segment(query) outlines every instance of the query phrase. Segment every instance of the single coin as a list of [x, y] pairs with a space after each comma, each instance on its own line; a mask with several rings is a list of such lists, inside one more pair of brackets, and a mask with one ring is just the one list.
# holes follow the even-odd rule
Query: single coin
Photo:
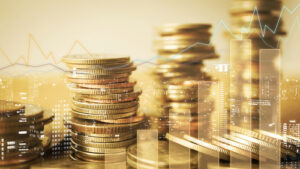
[[126, 118], [122, 118], [114, 120], [101, 120], [101, 122], [108, 123], [118, 124], [125, 123], [125, 124], [128, 123], [132, 123], [143, 122], [144, 120], [144, 116], [131, 116], [133, 117]]
[[95, 109], [81, 108], [74, 106], [72, 106], [72, 109], [75, 114], [79, 113], [83, 113], [92, 115], [107, 116], [105, 115], [110, 116], [116, 115], [117, 117], [118, 115], [119, 114], [132, 112], [136, 112], [138, 108], [138, 106], [131, 107], [127, 108], [117, 109]]
[[88, 74], [72, 73], [66, 73], [66, 77], [68, 78], [79, 79], [88, 79], [92, 80], [105, 79], [114, 79], [127, 78], [132, 74], [130, 73], [122, 73], [110, 75], [102, 75]]
[[96, 162], [103, 162], [107, 163], [118, 162], [126, 161], [126, 151], [117, 153], [104, 153], [106, 154], [100, 153], [96, 153], [86, 152], [78, 150], [75, 148], [71, 149], [74, 151], [74, 155], [80, 159], [87, 161]]
[[192, 30], [200, 31], [202, 32], [206, 32], [211, 28], [211, 24], [202, 24], [192, 23], [190, 24], [169, 24], [163, 25], [159, 27], [157, 27], [157, 31], [158, 31], [160, 35], [166, 35], [178, 33], [184, 32], [182, 33], [189, 32]]
[[133, 66], [134, 64], [133, 62], [129, 62], [125, 64], [123, 63], [116, 62], [114, 65], [113, 63], [107, 64], [99, 64], [101, 65], [97, 64], [96, 65], [82, 64], [67, 64], [69, 63], [65, 64], [68, 65], [66, 66], [73, 70], [74, 69], [96, 69], [111, 70], [115, 70], [127, 68]]
[[71, 92], [83, 94], [101, 95], [113, 94], [126, 93], [131, 92], [135, 89], [133, 87], [121, 88], [117, 88], [109, 89], [111, 88], [103, 89], [104, 88], [100, 89], [92, 89], [76, 87], [72, 85], [70, 85], [68, 86]]
[[135, 115], [136, 115], [136, 111], [123, 113], [117, 114], [90, 114], [82, 113], [74, 111], [72, 111], [72, 117], [83, 119], [87, 119], [100, 121], [105, 120], [112, 120], [122, 118], [129, 117]]
[[140, 89], [138, 90], [137, 90], [133, 92], [123, 93], [117, 94], [101, 95], [88, 95], [80, 94], [76, 94], [75, 100], [80, 100], [81, 96], [83, 98], [88, 98], [96, 100], [116, 100], [129, 98], [133, 97], [137, 97], [142, 93]]
[[105, 100], [94, 98], [87, 98], [81, 97], [78, 99], [74, 99], [77, 100], [82, 100], [86, 102], [96, 103], [105, 104], [121, 103], [135, 101], [133, 100], [138, 100], [138, 97], [136, 96], [132, 96], [134, 97], [130, 97], [121, 99], [115, 99], [117, 100], [111, 99], [105, 99]]
[[124, 56], [108, 54], [87, 54], [83, 55], [71, 55], [63, 56], [63, 62], [71, 64], [89, 64], [93, 65], [94, 64], [101, 64], [122, 63], [126, 63], [130, 61], [130, 57], [128, 56]]
[[126, 140], [131, 139], [136, 137], [136, 135], [135, 133], [131, 133], [126, 135], [122, 135], [113, 137], [96, 137], [84, 135], [79, 133], [71, 132], [72, 139], [73, 138], [77, 140], [80, 140], [80, 142], [94, 142], [98, 143], [117, 142]]
[[104, 85], [92, 84], [78, 84], [76, 85], [82, 88], [98, 89], [108, 89], [123, 88], [134, 87], [136, 84], [136, 82], [127, 82], [125, 83], [120, 83], [108, 84]]
[[[218, 153], [211, 154], [213, 155], [217, 155], [218, 156], [214, 156], [214, 157], [219, 158], [223, 160], [224, 160], [228, 161], [230, 156], [230, 152], [227, 150], [221, 148], [208, 142], [201, 140], [198, 139], [194, 137], [188, 135], [184, 135], [184, 138], [187, 140], [197, 144], [200, 146], [201, 146], [214, 151]], [[219, 153], [220, 154], [219, 155], [217, 154]]]
[[[130, 130], [126, 131], [128, 132], [116, 133], [105, 133], [101, 134], [93, 133], [77, 132], [77, 131], [72, 130], [70, 131], [79, 135], [81, 135], [91, 140], [97, 140], [99, 137], [100, 141], [103, 137], [103, 139], [118, 138], [132, 138], [136, 136], [136, 133], [135, 133]], [[98, 142], [96, 141], [90, 141], [93, 142]]]
[[124, 78], [119, 78], [103, 79], [83, 79], [71, 78], [67, 78], [67, 82], [68, 81], [72, 83], [83, 84], [109, 84], [113, 83], [128, 82], [129, 80], [129, 78], [127, 77], [122, 77]]
[[117, 75], [123, 73], [130, 73], [135, 70], [136, 70], [136, 66], [132, 66], [132, 67], [125, 68], [117, 67], [111, 68], [113, 67], [108, 68], [96, 69], [79, 69], [73, 68], [72, 71], [69, 72], [75, 74], [85, 74], [102, 75]]
[[[80, 100], [78, 101], [73, 99], [73, 103], [74, 107], [76, 106], [78, 108], [94, 109], [98, 110], [101, 109], [105, 110], [116, 109], [124, 109], [137, 106], [138, 104], [138, 100], [133, 101], [129, 102], [118, 103], [112, 104], [103, 104], [97, 103], [85, 102]], [[75, 109], [78, 110], [80, 109]], [[78, 111], [81, 112], [83, 111]]]
[[98, 148], [119, 148], [126, 147], [132, 144], [136, 143], [136, 138], [131, 139], [127, 140], [125, 140], [117, 142], [109, 142], [103, 143], [93, 142], [89, 142], [85, 141], [77, 140], [74, 138], [72, 138], [71, 141], [77, 144], [84, 146]]
[[125, 133], [130, 132], [128, 131], [136, 132], [137, 129], [142, 128], [142, 123], [138, 123], [122, 124], [115, 124], [101, 123], [89, 120], [74, 119], [73, 117], [73, 119], [67, 122], [67, 124], [70, 124], [73, 131], [81, 133], [87, 133], [88, 135], [93, 134], [118, 134]]
[[3, 116], [9, 116], [7, 117], [14, 115], [16, 115], [24, 113], [24, 111], [25, 105], [15, 102], [6, 101], [2, 100], [0, 100], [0, 115]]
[[94, 153], [105, 154], [120, 153], [126, 151], [126, 150], [125, 146], [124, 148], [99, 148], [84, 146], [78, 144], [73, 141], [71, 143], [71, 148], [74, 149], [78, 150], [78, 151]]

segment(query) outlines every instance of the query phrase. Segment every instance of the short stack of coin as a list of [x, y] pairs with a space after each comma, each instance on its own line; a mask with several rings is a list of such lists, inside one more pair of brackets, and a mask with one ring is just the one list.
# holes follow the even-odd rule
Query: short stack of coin
[[14, 102], [4, 101], [0, 100], [0, 152], [0, 165], [11, 165], [28, 162], [33, 160], [39, 157], [45, 149], [50, 143], [51, 139], [47, 139], [44, 133], [44, 126], [50, 123], [54, 118], [51, 113], [47, 112], [41, 108], [34, 105], [26, 104], [22, 104]]
[[[184, 133], [188, 132], [195, 136], [200, 126], [204, 126], [208, 128], [211, 110], [212, 112], [211, 102], [208, 103], [206, 97], [208, 97], [209, 93], [200, 94], [202, 98], [198, 98], [199, 92], [198, 88], [202, 88], [201, 83], [205, 81], [210, 81], [211, 78], [203, 71], [204, 65], [204, 60], [215, 58], [218, 58], [212, 45], [210, 45], [210, 39], [211, 35], [210, 31], [211, 25], [207, 24], [167, 24], [169, 25], [164, 25], [158, 28], [158, 32], [159, 36], [154, 44], [158, 55], [156, 72], [161, 78], [163, 82], [166, 96], [165, 97], [168, 103], [170, 109], [169, 114], [170, 125], [176, 130], [177, 129], [183, 130]], [[198, 104], [203, 104], [205, 105], [203, 110], [201, 106], [198, 110]], [[207, 135], [210, 132], [206, 132]]]
[[[232, 30], [230, 34], [232, 33], [241, 38], [251, 40], [251, 46], [245, 41], [235, 46], [239, 49], [233, 49], [235, 53], [232, 59], [233, 69], [235, 70], [234, 77], [231, 81], [231, 91], [230, 99], [231, 113], [234, 117], [234, 124], [242, 127], [251, 128], [259, 128], [259, 98], [259, 87], [260, 81], [259, 76], [260, 72], [259, 65], [260, 64], [259, 60], [260, 49], [275, 49], [279, 48], [278, 42], [279, 36], [284, 35], [282, 20], [279, 15], [282, 5], [281, 0], [276, 0], [272, 1], [266, 0], [232, 0], [231, 10]], [[274, 83], [269, 86], [269, 91], [276, 91], [279, 85]], [[278, 72], [275, 65], [270, 67], [268, 71]], [[278, 97], [274, 94], [270, 93], [269, 100]], [[273, 29], [271, 31], [267, 28]], [[270, 102], [271, 105], [275, 103]], [[271, 113], [268, 117], [272, 116]], [[268, 124], [265, 124], [267, 128]]]
[[74, 94], [72, 102], [72, 118], [69, 122], [71, 129], [71, 148], [73, 149], [75, 158], [87, 161], [102, 162], [112, 160], [112, 162], [118, 162], [125, 160], [124, 151], [126, 147], [136, 142], [136, 130], [143, 127], [144, 117], [137, 114], [139, 103], [138, 97], [142, 91], [134, 91], [135, 82], [130, 82], [129, 77], [136, 68], [128, 56], [119, 56], [100, 54], [93, 54], [91, 55], [72, 55], [66, 56], [62, 59], [72, 71], [67, 76], [69, 84], [68, 85], [70, 89]]

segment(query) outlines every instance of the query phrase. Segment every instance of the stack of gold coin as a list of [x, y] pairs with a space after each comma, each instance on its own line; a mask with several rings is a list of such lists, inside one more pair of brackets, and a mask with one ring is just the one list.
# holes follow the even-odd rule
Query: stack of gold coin
[[48, 112], [37, 106], [28, 104], [22, 104], [14, 102], [0, 100], [0, 143], [1, 141], [0, 148], [0, 165], [11, 165], [28, 162], [33, 160], [39, 157], [46, 149], [50, 143], [51, 139], [47, 136], [44, 135], [44, 126], [48, 124], [52, 121], [54, 117]]
[[[232, 29], [232, 33], [241, 38], [247, 40], [242, 40], [237, 44], [231, 48], [231, 58], [232, 62], [231, 62], [234, 72], [230, 72], [232, 77], [231, 84], [230, 99], [231, 113], [234, 117], [234, 124], [248, 128], [259, 128], [259, 106], [264, 106], [267, 110], [269, 105], [275, 104], [271, 101], [278, 97], [275, 91], [277, 91], [279, 84], [274, 82], [268, 83], [268, 91], [263, 93], [268, 93], [268, 98], [261, 98], [260, 93], [259, 86], [262, 79], [259, 79], [260, 71], [260, 53], [259, 49], [279, 49], [278, 41], [280, 36], [285, 34], [283, 29], [282, 18], [280, 21], [280, 12], [282, 5], [281, 0], [276, 0], [272, 1], [266, 0], [232, 0], [231, 11]], [[271, 72], [278, 73], [278, 71], [275, 64], [272, 66], [268, 65], [268, 71]], [[260, 99], [267, 99], [271, 102], [266, 106], [258, 103]], [[249, 41], [246, 39], [251, 39], [251, 45], [249, 45]], [[261, 56], [265, 58], [269, 56]]]
[[72, 71], [67, 76], [69, 84], [68, 85], [70, 89], [74, 94], [72, 102], [72, 118], [68, 123], [71, 129], [71, 148], [73, 149], [75, 157], [82, 160], [98, 162], [104, 162], [110, 160], [113, 162], [118, 162], [125, 160], [124, 151], [126, 147], [136, 142], [136, 130], [142, 127], [145, 117], [137, 115], [139, 101], [138, 97], [142, 91], [135, 91], [134, 87], [136, 83], [129, 81], [129, 77], [136, 68], [128, 56], [119, 56], [99, 54], [91, 55], [72, 55], [66, 56], [62, 59]]
[[[165, 99], [169, 106], [169, 120], [173, 132], [185, 133], [189, 133], [194, 136], [198, 135], [198, 130], [201, 126], [209, 129], [209, 123], [210, 115], [213, 110], [213, 102], [208, 101], [209, 91], [210, 87], [202, 86], [203, 82], [208, 82], [212, 78], [203, 71], [204, 65], [204, 60], [215, 58], [217, 58], [214, 47], [210, 43], [210, 39], [211, 35], [210, 31], [211, 25], [207, 24], [168, 24], [157, 28], [159, 36], [156, 40], [154, 45], [158, 55], [156, 73], [161, 77], [165, 91]], [[208, 89], [202, 91], [198, 89]], [[202, 107], [198, 109], [200, 103]], [[209, 134], [209, 131], [204, 133]]]
[[[193, 153], [190, 156], [190, 158], [181, 158], [186, 156], [186, 154], [182, 150], [183, 147], [179, 148], [172, 145], [171, 146], [168, 144], [173, 144], [175, 143], [170, 143], [167, 141], [160, 140], [162, 141], [158, 141], [158, 145], [150, 141], [144, 141], [142, 142], [138, 145], [133, 145], [128, 148], [127, 155], [127, 161], [129, 168], [128, 166], [129, 169], [142, 168], [156, 169], [167, 168], [184, 168], [188, 166], [192, 169], [193, 168], [197, 168], [198, 159], [197, 154]], [[157, 157], [154, 155], [150, 155], [149, 151], [150, 152], [154, 152], [157, 156]], [[169, 151], [170, 148], [173, 148], [171, 152], [171, 150]]]

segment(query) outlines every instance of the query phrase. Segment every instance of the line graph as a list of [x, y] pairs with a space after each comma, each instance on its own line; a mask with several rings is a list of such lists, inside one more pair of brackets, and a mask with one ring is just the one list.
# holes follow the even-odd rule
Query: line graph
[[[32, 34], [28, 34], [28, 42], [26, 54], [20, 56], [13, 62], [7, 54], [6, 54], [5, 50], [0, 47], [0, 58], [3, 57], [9, 63], [6, 66], [0, 67], [0, 71], [7, 69], [11, 67], [18, 66], [29, 67], [34, 68], [47, 66], [51, 66], [61, 71], [67, 71], [61, 67], [57, 65], [61, 63], [61, 60], [57, 60], [53, 53], [53, 52], [46, 53]], [[260, 37], [265, 44], [272, 48], [277, 48], [268, 44], [264, 39], [265, 36], [268, 31], [272, 33], [272, 34], [276, 34], [280, 24], [282, 18], [284, 13], [288, 13], [292, 16], [300, 7], [300, 2], [292, 9], [288, 8], [287, 6], [283, 6], [279, 14], [278, 19], [274, 26], [267, 25], [263, 25], [259, 15], [259, 11], [257, 7], [254, 8], [248, 27], [242, 27], [241, 29], [242, 31], [238, 35], [233, 33], [229, 25], [222, 19], [219, 21], [212, 32], [211, 40], [207, 43], [197, 42], [180, 51], [178, 54], [181, 54], [188, 51], [192, 48], [198, 45], [209, 46], [214, 42], [217, 34], [224, 28], [226, 32], [230, 34], [232, 38], [241, 39], [243, 34], [249, 34], [251, 31], [252, 25], [254, 22], [254, 18], [257, 17], [257, 21], [260, 29]], [[47, 62], [43, 64], [38, 65], [34, 65], [30, 64], [30, 60], [32, 52], [31, 50], [34, 45], [38, 51]], [[76, 46], [79, 46], [86, 54], [91, 55], [91, 53], [79, 40], [75, 40], [65, 55], [67, 56], [70, 55]], [[142, 65], [147, 63], [151, 63], [151, 61], [162, 56], [155, 56], [151, 58], [144, 60], [133, 60], [136, 62], [141, 62], [137, 65]], [[297, 25], [300, 31], [300, 23], [298, 15], [289, 30], [293, 30]], [[47, 61], [51, 59], [51, 62]]]

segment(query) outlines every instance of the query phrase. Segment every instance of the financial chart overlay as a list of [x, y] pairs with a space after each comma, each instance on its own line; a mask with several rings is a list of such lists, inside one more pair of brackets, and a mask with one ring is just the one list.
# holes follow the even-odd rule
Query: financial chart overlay
[[[279, 0], [230, 0], [230, 24], [222, 20], [216, 25], [201, 22], [197, 23], [164, 24], [155, 28], [153, 47], [156, 55], [148, 59], [135, 59], [127, 55], [96, 53], [91, 52], [79, 41], [75, 41], [65, 55], [58, 58], [51, 52], [46, 53], [33, 35], [29, 33], [27, 53], [13, 60], [5, 49], [0, 47], [0, 168], [33, 169], [65, 169], [69, 168], [112, 169], [158, 169], [162, 168], [179, 169], [281, 169], [300, 168], [300, 78], [286, 76], [282, 70], [282, 62], [284, 54], [282, 47], [282, 39], [289, 36], [289, 32], [298, 22], [292, 25], [284, 25], [282, 16], [286, 13], [293, 14], [300, 10], [300, 3], [293, 8], [288, 8]], [[219, 53], [214, 40], [221, 27], [225, 28], [223, 39], [228, 40], [228, 50], [227, 54]], [[42, 56], [42, 62], [33, 65], [31, 61], [33, 46]], [[74, 53], [75, 47], [80, 47], [85, 53]], [[217, 61], [226, 57], [227, 61], [221, 63]]]

